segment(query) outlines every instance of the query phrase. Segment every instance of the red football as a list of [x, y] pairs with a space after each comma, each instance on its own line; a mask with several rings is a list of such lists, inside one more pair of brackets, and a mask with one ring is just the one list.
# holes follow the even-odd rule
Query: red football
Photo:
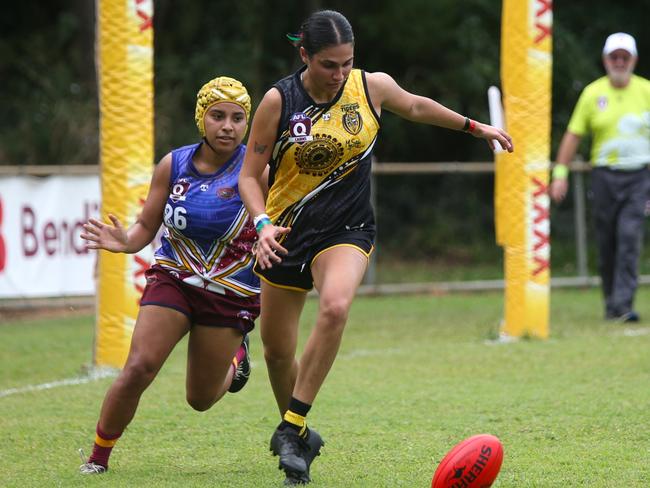
[[498, 475], [503, 459], [503, 446], [498, 438], [489, 434], [479, 434], [466, 439], [459, 443], [443, 458], [435, 472], [432, 482], [432, 488], [485, 488], [490, 487]]

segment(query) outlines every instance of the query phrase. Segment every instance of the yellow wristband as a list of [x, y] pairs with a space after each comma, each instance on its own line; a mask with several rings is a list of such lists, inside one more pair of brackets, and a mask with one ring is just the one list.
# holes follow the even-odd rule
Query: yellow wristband
[[563, 164], [556, 164], [553, 169], [552, 174], [554, 180], [562, 180], [567, 179], [569, 173], [569, 169], [567, 165]]

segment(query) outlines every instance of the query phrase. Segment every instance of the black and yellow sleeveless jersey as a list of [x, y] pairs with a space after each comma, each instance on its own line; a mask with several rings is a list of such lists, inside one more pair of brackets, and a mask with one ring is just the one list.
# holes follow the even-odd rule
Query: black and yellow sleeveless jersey
[[374, 240], [375, 227], [374, 215], [370, 200], [371, 153], [380, 127], [379, 118], [370, 102], [364, 71], [356, 69], [352, 70], [345, 83], [331, 102], [324, 104], [316, 104], [303, 87], [301, 77], [304, 68], [275, 84], [282, 96], [282, 111], [277, 138], [270, 163], [270, 188], [266, 206], [266, 210], [274, 224], [293, 228], [280, 242], [290, 253], [282, 259], [286, 265], [300, 264], [309, 249], [333, 235], [353, 231], [368, 231]]

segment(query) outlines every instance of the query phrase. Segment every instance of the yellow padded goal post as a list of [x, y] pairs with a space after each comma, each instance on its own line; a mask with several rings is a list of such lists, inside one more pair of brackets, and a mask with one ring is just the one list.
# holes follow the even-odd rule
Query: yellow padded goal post
[[[97, 22], [97, 65], [100, 106], [100, 127], [101, 191], [102, 197], [101, 215], [104, 220], [108, 213], [115, 214], [127, 228], [135, 221], [147, 194], [153, 164], [153, 0], [96, 0]], [[94, 365], [121, 368], [126, 360], [144, 283], [144, 271], [149, 267], [152, 257], [151, 249], [147, 248], [135, 255], [117, 254], [101, 251], [98, 256], [97, 307], [94, 359]]]
[[514, 153], [497, 153], [496, 159], [495, 204], [497, 242], [504, 247], [505, 277], [505, 307], [501, 335], [513, 337], [529, 336], [547, 339], [549, 334], [550, 250], [549, 199], [547, 192], [549, 177], [550, 155], [552, 45], [552, 0], [504, 0], [502, 7], [501, 71], [506, 127], [515, 142]]

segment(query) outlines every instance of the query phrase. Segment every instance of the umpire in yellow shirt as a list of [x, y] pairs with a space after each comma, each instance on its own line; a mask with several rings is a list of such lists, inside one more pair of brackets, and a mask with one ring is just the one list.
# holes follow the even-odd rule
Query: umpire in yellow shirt
[[632, 307], [637, 286], [637, 266], [643, 239], [644, 211], [650, 192], [650, 173], [647, 168], [650, 161], [650, 81], [633, 74], [637, 59], [636, 40], [629, 34], [619, 32], [608, 36], [603, 51], [603, 62], [607, 74], [588, 85], [580, 96], [560, 145], [549, 191], [551, 199], [556, 202], [563, 201], [567, 191], [568, 164], [572, 161], [583, 135], [591, 134], [591, 162], [594, 168], [591, 174], [592, 204], [599, 255], [599, 268], [605, 302], [605, 318], [625, 322], [638, 322], [639, 316]]

